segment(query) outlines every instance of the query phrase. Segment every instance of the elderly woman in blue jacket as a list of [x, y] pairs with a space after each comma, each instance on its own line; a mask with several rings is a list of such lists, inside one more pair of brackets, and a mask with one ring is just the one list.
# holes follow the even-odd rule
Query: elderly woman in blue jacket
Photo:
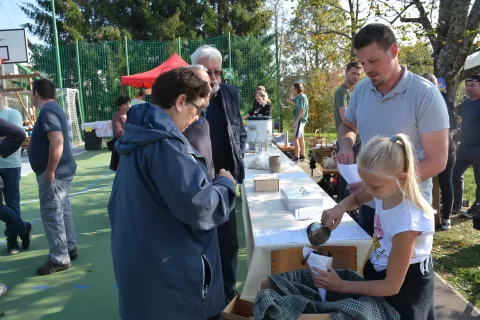
[[216, 317], [224, 307], [224, 296], [216, 227], [227, 221], [235, 202], [235, 180], [228, 171], [222, 170], [214, 181], [210, 180], [205, 160], [192, 148], [182, 132], [196, 120], [209, 103], [210, 86], [185, 67], [165, 73], [157, 78], [152, 89], [151, 103], [139, 104], [129, 110], [124, 134], [116, 143], [116, 148], [122, 160], [116, 174], [108, 207], [112, 231], [112, 256], [119, 293], [120, 317], [125, 320], [170, 319], [203, 320]]

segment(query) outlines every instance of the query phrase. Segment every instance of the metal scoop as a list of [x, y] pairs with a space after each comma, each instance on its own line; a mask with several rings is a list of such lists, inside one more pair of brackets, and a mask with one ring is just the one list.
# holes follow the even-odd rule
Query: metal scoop
[[315, 246], [319, 246], [327, 242], [331, 234], [331, 230], [326, 226], [319, 222], [315, 222], [310, 224], [307, 228], [307, 232], [308, 238], [311, 244]]

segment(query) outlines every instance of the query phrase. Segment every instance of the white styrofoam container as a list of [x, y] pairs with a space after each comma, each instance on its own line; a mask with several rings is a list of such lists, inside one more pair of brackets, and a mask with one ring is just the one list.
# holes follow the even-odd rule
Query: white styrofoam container
[[290, 187], [281, 188], [281, 195], [282, 201], [287, 209], [294, 211], [297, 209], [311, 207], [319, 207], [323, 206], [323, 197], [320, 192], [315, 189], [308, 188]]

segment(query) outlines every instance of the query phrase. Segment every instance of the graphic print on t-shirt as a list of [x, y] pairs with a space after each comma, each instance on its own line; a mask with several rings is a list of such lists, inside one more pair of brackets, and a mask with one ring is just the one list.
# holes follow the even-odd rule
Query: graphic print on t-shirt
[[379, 215], [375, 212], [374, 220], [374, 224], [373, 243], [373, 247], [372, 258], [374, 258], [378, 261], [380, 256], [387, 256], [384, 254], [385, 250], [381, 246], [379, 240], [383, 239], [384, 235]]

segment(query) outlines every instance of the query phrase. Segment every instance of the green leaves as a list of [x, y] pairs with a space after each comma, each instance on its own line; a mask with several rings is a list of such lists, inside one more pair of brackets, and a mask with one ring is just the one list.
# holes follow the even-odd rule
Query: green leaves
[[[235, 1], [231, 0], [185, 0], [181, 1], [173, 0], [97, 0], [93, 1], [85, 0], [56, 0], [56, 5], [58, 30], [61, 43], [74, 43], [75, 40], [93, 42], [115, 40], [121, 39], [125, 35], [137, 40], [151, 41], [170, 40], [180, 37], [193, 38], [218, 36], [230, 32], [240, 35], [263, 35], [268, 28], [272, 13], [266, 10], [262, 1], [252, 0]], [[34, 4], [25, 2], [20, 9], [35, 22], [24, 25], [29, 31], [48, 43], [52, 42], [52, 21], [50, 5], [50, 0], [35, 0]]]

